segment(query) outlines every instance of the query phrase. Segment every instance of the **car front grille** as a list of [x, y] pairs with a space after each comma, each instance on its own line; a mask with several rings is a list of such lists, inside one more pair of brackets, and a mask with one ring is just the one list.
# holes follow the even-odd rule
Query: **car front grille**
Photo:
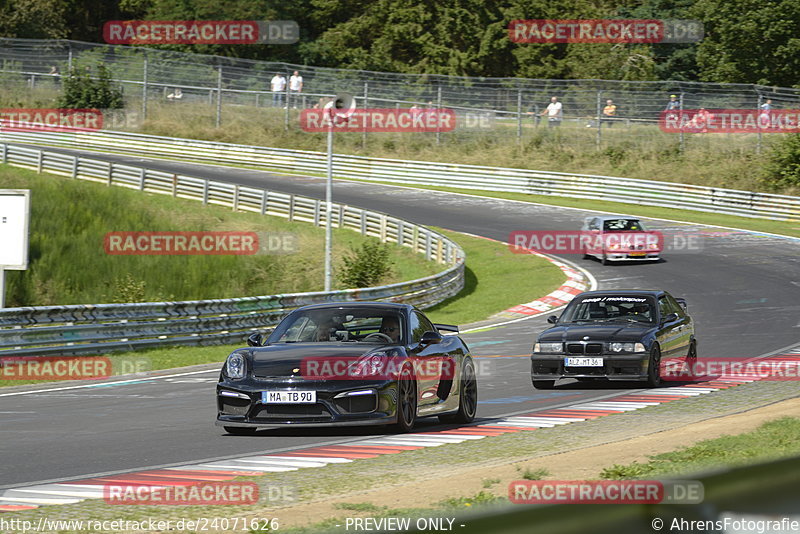
[[275, 419], [298, 418], [311, 418], [330, 417], [330, 412], [320, 403], [313, 404], [272, 404], [261, 407], [253, 418], [260, 419]]
[[567, 343], [566, 348], [567, 354], [573, 355], [578, 354], [593, 354], [597, 355], [602, 354], [602, 343]]

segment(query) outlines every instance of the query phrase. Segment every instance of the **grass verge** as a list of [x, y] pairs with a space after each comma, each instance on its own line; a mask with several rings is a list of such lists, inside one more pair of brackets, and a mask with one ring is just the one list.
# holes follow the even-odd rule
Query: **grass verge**
[[[324, 230], [309, 223], [286, 221], [279, 217], [233, 211], [219, 206], [202, 206], [199, 202], [134, 191], [51, 175], [37, 175], [34, 171], [0, 165], [0, 188], [31, 189], [29, 269], [7, 272], [6, 305], [10, 307], [112, 302], [137, 302], [225, 298], [321, 290], [323, 285]], [[268, 235], [292, 235], [296, 251], [291, 253], [242, 255], [111, 255], [104, 250], [104, 237], [111, 231], [245, 231]], [[406, 247], [389, 246], [388, 251], [392, 272], [379, 282], [385, 284], [427, 276], [443, 270], [443, 266], [426, 260]], [[350, 230], [334, 229], [334, 268], [341, 268], [341, 259], [359, 245], [372, 240]]]
[[[511, 253], [507, 246], [491, 241], [441, 229], [436, 229], [461, 244], [467, 255], [464, 289], [457, 295], [426, 311], [427, 315], [435, 322], [458, 324], [464, 324], [484, 319], [496, 313], [518, 304], [534, 300], [549, 293], [563, 283], [564, 276], [560, 269], [541, 257]], [[124, 371], [123, 365], [115, 365], [115, 360], [133, 359], [143, 365], [142, 370], [158, 370], [210, 363], [221, 363], [230, 352], [242, 345], [220, 345], [205, 347], [174, 347], [130, 353], [111, 354], [112, 369]], [[27, 384], [44, 383], [40, 381], [0, 380], [0, 387]]]
[[784, 417], [764, 424], [755, 430], [750, 432], [701, 441], [694, 445], [671, 452], [650, 456], [647, 463], [616, 464], [603, 470], [600, 474], [600, 478], [609, 479], [625, 479], [680, 475], [701, 472], [722, 467], [733, 467], [800, 455], [800, 418]]

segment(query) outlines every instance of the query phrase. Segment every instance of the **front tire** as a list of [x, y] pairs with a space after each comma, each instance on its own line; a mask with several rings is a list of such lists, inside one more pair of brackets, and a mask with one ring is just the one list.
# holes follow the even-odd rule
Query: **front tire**
[[402, 433], [406, 433], [412, 430], [416, 420], [417, 410], [417, 382], [409, 367], [404, 367], [401, 372], [397, 385], [398, 396], [397, 405], [397, 421], [392, 428], [395, 432]]
[[471, 359], [466, 361], [462, 373], [459, 395], [459, 402], [458, 411], [454, 414], [445, 415], [439, 416], [440, 422], [448, 424], [456, 423], [461, 424], [471, 423], [474, 419], [476, 414], [478, 401], [477, 382], [473, 363]]
[[605, 266], [610, 264], [608, 263], [610, 263], [605, 254], [603, 254], [601, 260], [601, 264]]
[[240, 436], [251, 436], [255, 435], [258, 429], [253, 427], [242, 427], [224, 426], [223, 428], [228, 434]]
[[648, 386], [655, 388], [661, 385], [660, 367], [661, 359], [661, 352], [657, 344], [651, 350], [648, 366], [648, 373], [647, 382]]

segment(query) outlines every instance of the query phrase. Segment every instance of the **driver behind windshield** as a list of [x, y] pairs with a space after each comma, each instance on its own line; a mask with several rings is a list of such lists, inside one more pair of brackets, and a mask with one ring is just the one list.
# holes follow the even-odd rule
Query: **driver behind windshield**
[[398, 318], [395, 316], [389, 316], [383, 318], [381, 326], [379, 332], [389, 337], [394, 343], [398, 343], [400, 338], [400, 330]]
[[632, 307], [628, 313], [628, 315], [633, 317], [638, 318], [649, 321], [650, 319], [650, 306], [646, 303], [635, 303]]

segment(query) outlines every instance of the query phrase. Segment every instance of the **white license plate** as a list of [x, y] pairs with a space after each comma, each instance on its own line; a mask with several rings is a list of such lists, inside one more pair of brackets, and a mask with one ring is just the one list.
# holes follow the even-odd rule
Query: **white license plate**
[[265, 404], [275, 403], [276, 404], [305, 404], [316, 403], [316, 391], [262, 391], [261, 398], [261, 402]]
[[568, 367], [603, 367], [603, 358], [568, 358], [570, 357], [564, 359], [564, 365]]

